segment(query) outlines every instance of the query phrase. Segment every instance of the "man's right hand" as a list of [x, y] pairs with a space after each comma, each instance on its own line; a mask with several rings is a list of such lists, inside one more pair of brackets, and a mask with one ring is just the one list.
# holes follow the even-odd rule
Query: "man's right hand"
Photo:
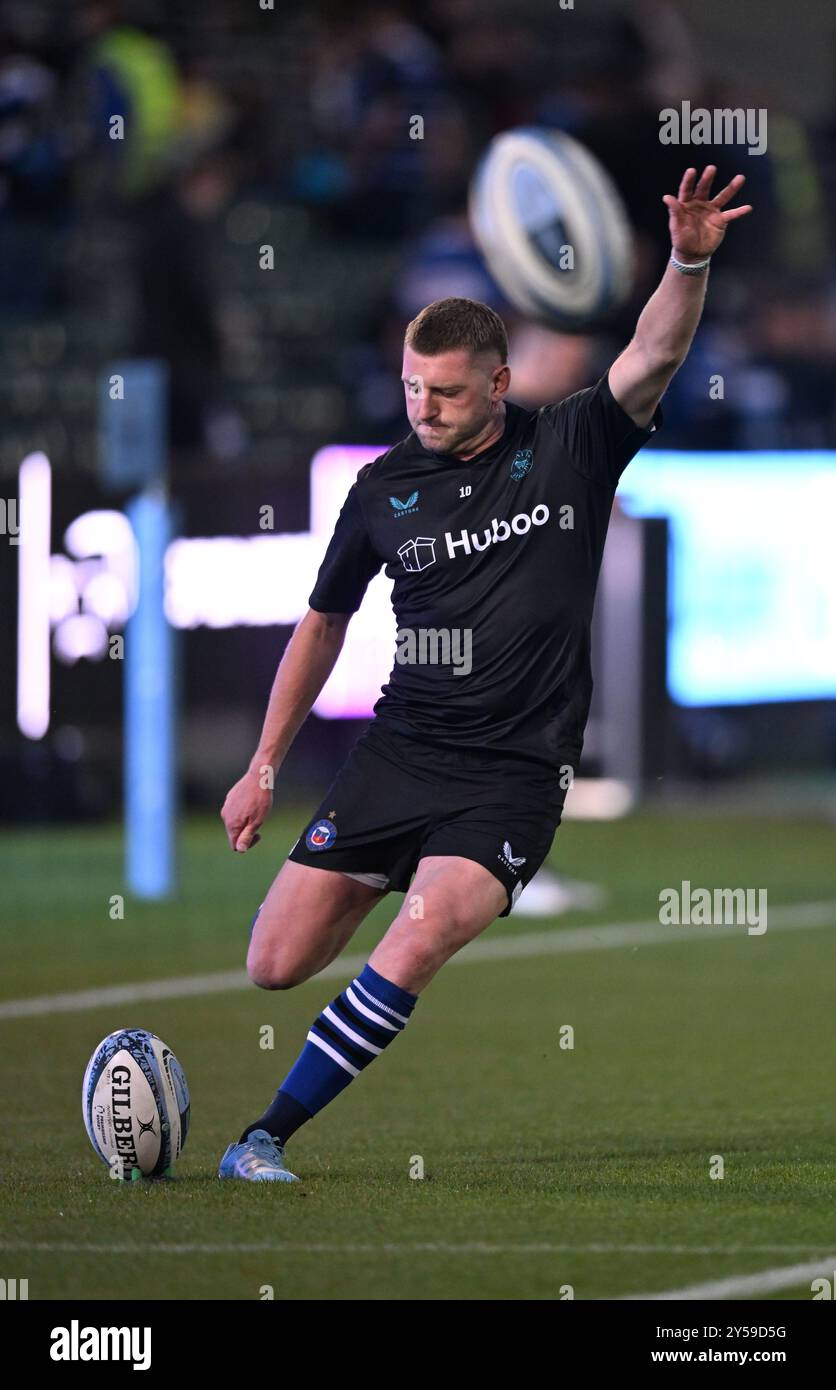
[[242, 853], [260, 841], [259, 829], [272, 808], [273, 792], [261, 785], [263, 778], [259, 771], [248, 771], [228, 792], [220, 814], [225, 826], [230, 846], [234, 850]]

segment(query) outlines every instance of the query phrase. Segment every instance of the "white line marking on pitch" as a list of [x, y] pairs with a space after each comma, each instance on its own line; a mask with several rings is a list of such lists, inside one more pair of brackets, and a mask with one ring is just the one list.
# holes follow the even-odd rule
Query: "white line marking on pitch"
[[[471, 1242], [458, 1244], [439, 1242], [409, 1243], [304, 1243], [282, 1242], [232, 1243], [93, 1243], [0, 1241], [0, 1251], [38, 1253], [150, 1254], [188, 1255], [286, 1253], [336, 1254], [387, 1253], [410, 1255], [417, 1253], [465, 1255], [548, 1254], [558, 1253], [611, 1255], [616, 1254], [704, 1255], [709, 1256], [803, 1251], [809, 1255], [813, 1247], [807, 1245], [713, 1246], [614, 1244], [563, 1244], [544, 1242], [507, 1244]], [[790, 1272], [796, 1270], [822, 1272], [833, 1256], [822, 1256], [814, 1262], [792, 1267]], [[680, 1295], [660, 1294], [639, 1296], [654, 1299], [690, 1295], [684, 1290]], [[739, 1276], [744, 1279], [763, 1276]], [[708, 1289], [715, 1285], [697, 1286]]]
[[[476, 940], [448, 960], [447, 966], [617, 948], [700, 941], [729, 940], [746, 932], [743, 926], [675, 926], [652, 922], [592, 925], [564, 930], [558, 929]], [[228, 970], [206, 974], [166, 978], [0, 1002], [0, 1021], [177, 998], [183, 998], [255, 988], [244, 970]], [[769, 931], [824, 927], [836, 924], [836, 900], [780, 906], [769, 909], [767, 939]], [[367, 955], [355, 954], [340, 957], [305, 984], [358, 973], [366, 963]]]
[[623, 1301], [665, 1301], [720, 1300], [777, 1291], [811, 1281], [815, 1278], [823, 1276], [831, 1278], [836, 1267], [836, 1255], [829, 1255], [817, 1260], [753, 1274], [735, 1276], [659, 1293], [622, 1296]]

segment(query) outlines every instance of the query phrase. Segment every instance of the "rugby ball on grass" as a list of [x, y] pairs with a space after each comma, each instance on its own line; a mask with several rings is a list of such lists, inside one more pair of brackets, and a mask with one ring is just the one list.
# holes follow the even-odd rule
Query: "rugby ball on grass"
[[85, 1128], [94, 1149], [116, 1179], [130, 1181], [143, 1176], [153, 1178], [169, 1175], [184, 1146], [189, 1126], [190, 1098], [184, 1073], [174, 1054], [157, 1035], [142, 1029], [125, 1029], [109, 1034], [95, 1049], [84, 1075], [82, 1099]]

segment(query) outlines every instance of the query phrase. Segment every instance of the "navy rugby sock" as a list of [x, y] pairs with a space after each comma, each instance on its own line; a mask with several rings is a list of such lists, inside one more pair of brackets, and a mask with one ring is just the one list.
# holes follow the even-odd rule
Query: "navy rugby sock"
[[261, 1118], [248, 1126], [240, 1142], [255, 1128], [264, 1128], [283, 1143], [304, 1123], [338, 1095], [406, 1027], [418, 997], [387, 980], [367, 964], [350, 985], [320, 1013], [308, 1033], [306, 1043], [295, 1064], [281, 1085], [273, 1103]]
[[263, 1129], [278, 1139], [283, 1146], [300, 1126], [312, 1117], [311, 1112], [301, 1105], [291, 1096], [279, 1089], [272, 1103], [260, 1118], [249, 1124], [237, 1142], [242, 1143], [246, 1141], [252, 1131], [256, 1129]]

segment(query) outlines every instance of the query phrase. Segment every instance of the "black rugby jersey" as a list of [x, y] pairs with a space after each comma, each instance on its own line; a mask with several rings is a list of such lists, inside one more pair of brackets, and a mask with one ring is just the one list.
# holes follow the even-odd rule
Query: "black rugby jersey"
[[536, 411], [507, 402], [504, 435], [468, 461], [423, 447], [415, 432], [360, 470], [342, 508], [308, 603], [320, 613], [357, 611], [368, 584], [382, 566], [393, 583], [392, 602], [398, 629], [395, 665], [373, 710], [381, 725], [426, 744], [483, 749], [555, 767], [578, 764], [591, 697], [590, 632], [593, 602], [615, 490], [623, 469], [664, 420], [659, 406], [648, 429], [637, 426], [613, 397], [605, 374], [591, 387]]

